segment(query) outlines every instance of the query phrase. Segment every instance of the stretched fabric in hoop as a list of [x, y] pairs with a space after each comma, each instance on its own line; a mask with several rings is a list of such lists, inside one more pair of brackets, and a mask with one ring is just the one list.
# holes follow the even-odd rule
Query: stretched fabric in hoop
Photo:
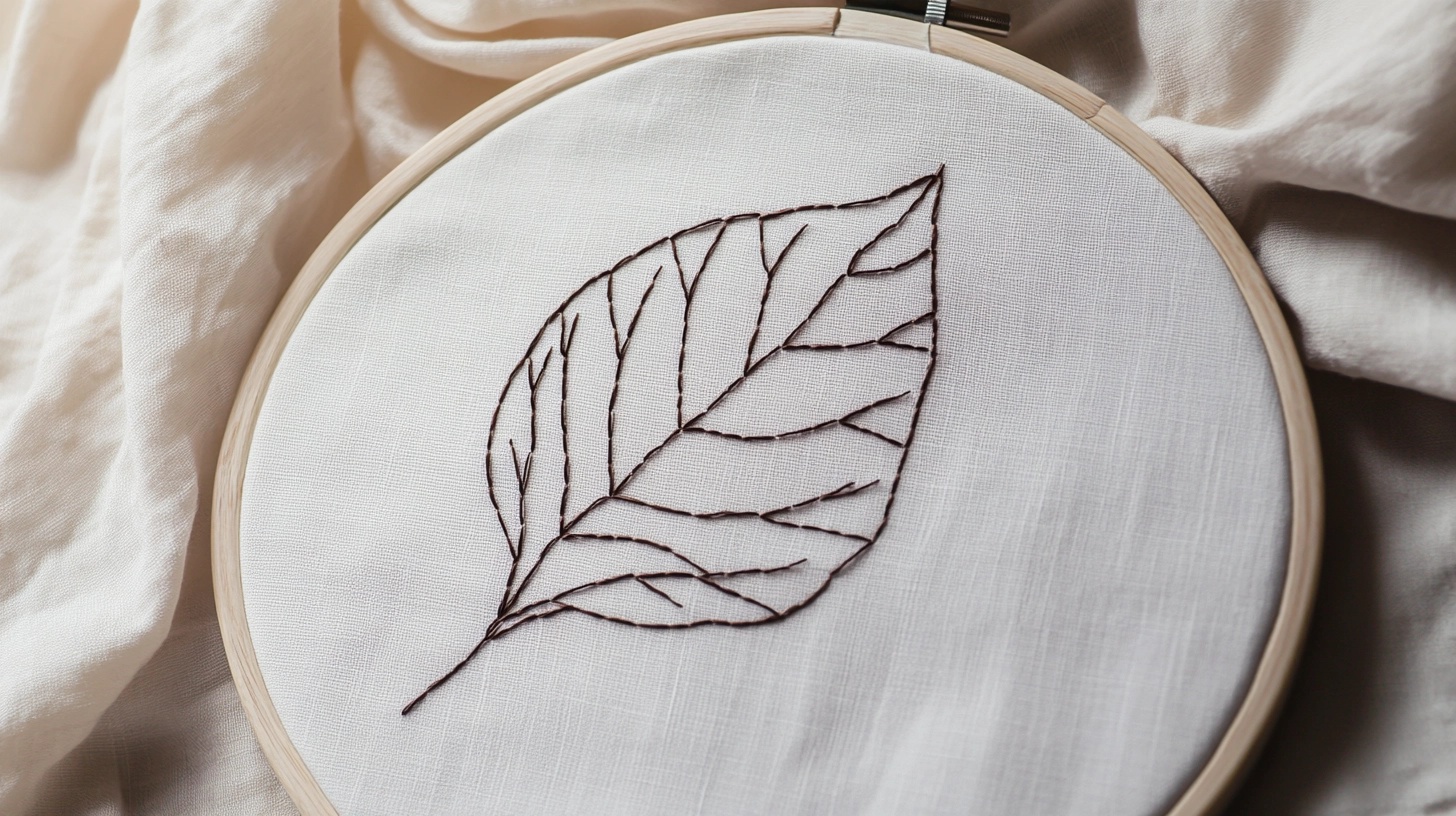
[[[360, 241], [311, 306], [274, 377], [249, 460], [241, 541], [249, 621], [269, 691], [298, 749], [340, 812], [805, 812], [1160, 813], [1207, 758], [1245, 688], [1278, 597], [1289, 530], [1283, 429], [1264, 351], [1229, 275], [1192, 221], [1142, 168], [1063, 109], [1007, 81], [950, 60], [875, 44], [792, 37], [714, 46], [647, 60], [563, 93], [501, 128], [436, 172]], [[944, 166], [936, 238], [936, 364], [889, 519], [870, 550], [811, 606], [768, 626], [649, 631], [566, 613], [498, 639], [408, 718], [399, 709], [471, 647], [498, 615], [512, 555], [491, 502], [486, 456], [494, 408], [536, 334], [589, 278], [665, 234], [727, 215], [868, 199]], [[770, 509], [776, 473], [838, 475], [794, 467], [818, 448], [753, 453], [752, 468], [726, 467], [712, 456], [684, 457], [653, 490], [673, 506], [707, 512], [702, 484]], [[747, 234], [716, 303], [759, 303], [762, 239]], [[833, 406], [833, 384], [890, 385], [892, 370], [872, 368], [857, 379], [785, 379], [785, 406]], [[714, 439], [774, 435], [753, 416]], [[602, 549], [569, 562], [587, 575], [615, 556]], [[854, 314], [865, 321], [898, 298], [867, 298]], [[635, 604], [671, 605], [634, 581]], [[842, 322], [806, 345], [836, 345]], [[848, 443], [829, 447], [873, 470]], [[723, 552], [761, 539], [728, 536]], [[790, 298], [823, 295], [804, 283]], [[810, 224], [794, 251], [821, 233]], [[748, 310], [722, 307], [725, 324]]]

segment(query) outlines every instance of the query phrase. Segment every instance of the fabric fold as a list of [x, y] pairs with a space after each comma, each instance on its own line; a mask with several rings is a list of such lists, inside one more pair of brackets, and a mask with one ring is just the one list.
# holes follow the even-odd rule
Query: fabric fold
[[[446, 125], [519, 79], [612, 38], [703, 15], [788, 4], [761, 0], [365, 0], [339, 3], [28, 0], [0, 8], [0, 813], [284, 813], [289, 807], [250, 733], [225, 668], [213, 613], [208, 560], [210, 491], [220, 437], [244, 365], [279, 296], [326, 232], [369, 187]], [[1375, 8], [1359, 0], [1304, 3], [1245, 0], [1203, 9], [1138, 0], [1019, 0], [1002, 4], [1016, 22], [1007, 46], [1070, 76], [1126, 112], [1183, 161], [1221, 203], [1265, 266], [1311, 367], [1406, 388], [1333, 385], [1316, 390], [1325, 405], [1367, 388], [1366, 407], [1456, 399], [1456, 3], [1421, 0]], [[1340, 779], [1338, 761], [1281, 767], [1292, 785], [1323, 791], [1290, 807], [1314, 814], [1418, 814], [1440, 805], [1456, 744], [1436, 732], [1441, 718], [1399, 714], [1357, 733], [1351, 753], [1412, 779], [1405, 793]], [[1369, 540], [1394, 543], [1388, 557], [1448, 570], [1456, 522], [1435, 509], [1436, 483], [1456, 477], [1448, 457], [1342, 458], [1331, 476], [1370, 484]], [[1400, 613], [1424, 624], [1401, 658], [1415, 667], [1381, 683], [1433, 677], [1456, 619], [1438, 595], [1425, 590]], [[1351, 602], [1377, 609], [1420, 571], [1404, 568]], [[1456, 692], [1425, 681], [1410, 687], [1440, 713], [1456, 708]], [[1316, 617], [1316, 639], [1339, 639], [1346, 616]], [[1262, 776], [1254, 795], [1287, 804], [1294, 796]], [[1415, 428], [1409, 445], [1437, 445], [1439, 434]], [[1344, 413], [1331, 433], [1369, 432]], [[1423, 501], [1419, 525], [1397, 518], [1415, 500]], [[1404, 482], [1427, 486], [1397, 501]]]

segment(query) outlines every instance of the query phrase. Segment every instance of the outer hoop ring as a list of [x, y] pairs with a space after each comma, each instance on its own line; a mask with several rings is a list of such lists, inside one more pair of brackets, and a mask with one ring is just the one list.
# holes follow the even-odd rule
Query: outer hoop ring
[[317, 292], [358, 239], [415, 186], [466, 147], [524, 111], [566, 89], [617, 68], [657, 55], [721, 42], [784, 35], [811, 35], [870, 39], [945, 55], [1004, 76], [1065, 107], [1137, 160], [1174, 196], [1207, 236], [1237, 284], [1265, 346], [1281, 402], [1288, 443], [1291, 496], [1290, 547], [1280, 603], [1264, 651], [1245, 696], [1221, 741], [1166, 816], [1207, 816], [1223, 804], [1255, 754], [1286, 692], [1307, 627], [1317, 581], [1323, 513], [1322, 477], [1315, 420], [1302, 365], [1279, 306], [1255, 259], [1210, 196], [1178, 161], [1130, 121], [1081, 86], [1028, 59], [973, 36], [942, 27], [870, 13], [828, 8], [769, 10], [709, 18], [656, 29], [594, 49], [526, 79], [466, 115], [409, 157], [357, 202], [317, 248], [280, 302], [247, 366], [226, 429], [214, 485], [212, 527], [213, 581], [223, 642], [245, 712], [278, 779], [304, 816], [338, 816], [291, 741], [268, 694], [253, 646], [244, 604], [240, 552], [241, 497], [253, 432], [271, 377], [288, 341]]

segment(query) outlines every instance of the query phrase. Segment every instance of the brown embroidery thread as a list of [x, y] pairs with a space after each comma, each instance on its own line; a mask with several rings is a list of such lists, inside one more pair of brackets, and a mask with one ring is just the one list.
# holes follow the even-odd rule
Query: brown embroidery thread
[[[647, 245], [581, 285], [545, 322], [508, 378], [491, 425], [485, 460], [491, 500], [512, 560], [494, 621], [467, 655], [402, 708], [404, 715], [469, 664], [486, 644], [525, 623], [571, 611], [604, 621], [644, 628], [677, 629], [707, 625], [750, 626], [783, 619], [817, 600], [837, 576], [873, 545], [888, 522], [934, 370], [938, 334], [938, 222], [944, 167], [879, 197], [841, 204], [822, 204], [708, 220]], [[735, 443], [767, 444], [802, 438], [838, 427], [877, 440], [896, 450], [893, 480], [856, 480], [770, 509], [693, 510], [644, 499], [626, 492], [647, 466], [678, 440], [700, 435]], [[923, 360], [923, 374], [914, 388], [867, 402], [842, 415], [777, 433], [743, 433], [699, 424], [782, 354], [839, 354], [866, 352], [902, 353], [910, 361]], [[710, 570], [672, 544], [652, 536], [578, 529], [580, 524], [609, 503], [692, 523], [737, 521], [838, 539], [852, 548], [806, 593], [787, 606], [776, 606], [723, 582], [752, 576], [773, 580], [809, 567], [809, 558], [768, 566]], [[620, 475], [617, 468], [619, 395], [634, 339], [667, 265], [657, 266], [625, 324], [618, 317], [618, 274], [639, 258], [667, 247], [683, 299], [677, 359], [674, 429]], [[756, 218], [763, 283], [741, 373], [690, 418], [683, 415], [689, 339], [698, 292], [731, 225]], [[783, 216], [864, 208], [914, 191], [913, 198], [899, 217], [855, 249], [848, 263], [782, 341], [756, 358], [777, 278], [811, 223], [801, 223], [771, 262], [767, 246], [766, 223]], [[605, 411], [606, 491], [573, 516], [569, 511], [573, 489], [571, 390], [574, 351], [585, 305], [579, 301], [602, 282], [615, 364]], [[843, 343], [797, 342], [807, 327], [852, 279], [899, 274], [928, 261], [929, 311], [896, 325], [876, 338]], [[683, 565], [683, 569], [624, 570], [522, 604], [525, 594], [556, 547], [566, 541], [583, 546], [628, 544], [665, 554]], [[528, 509], [538, 476], [540, 397], [554, 358], [559, 361], [560, 495], [556, 497], [558, 528], [532, 559]], [[857, 269], [861, 259], [907, 223], [930, 195], [928, 243], [906, 261], [869, 269]], [[872, 503], [883, 493], [883, 509], [871, 535], [839, 529], [793, 517], [865, 495]], [[638, 587], [678, 619], [637, 620], [593, 607], [594, 591], [625, 584]], [[669, 585], [686, 580], [680, 587], [699, 586], [758, 610], [757, 617], [697, 617]], [[913, 397], [903, 441], [865, 424], [865, 415]], [[529, 415], [523, 460], [515, 433], [502, 430], [508, 402], [523, 391]], [[688, 235], [717, 228], [695, 273], [684, 268], [681, 241]], [[501, 453], [510, 459], [506, 486], [499, 485], [494, 467], [498, 432], [508, 435]], [[928, 323], [930, 339], [925, 345], [893, 339], [898, 334]], [[500, 496], [514, 482], [514, 531]], [[555, 323], [555, 338], [537, 363], [537, 352]]]

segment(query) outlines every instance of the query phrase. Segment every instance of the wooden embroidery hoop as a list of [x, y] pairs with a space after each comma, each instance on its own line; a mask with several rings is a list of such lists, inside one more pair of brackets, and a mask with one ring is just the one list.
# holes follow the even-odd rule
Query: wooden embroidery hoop
[[1291, 493], [1290, 546], [1280, 602], [1261, 659], [1242, 703], [1210, 758], [1169, 811], [1169, 816], [1191, 816], [1215, 812], [1232, 792], [1273, 719], [1291, 677], [1312, 606], [1318, 567], [1322, 517], [1322, 485], [1315, 419], [1298, 353], [1272, 292], [1251, 253], [1209, 195], [1181, 164], [1136, 125], [1084, 88], [1045, 67], [989, 42], [951, 29], [873, 13], [831, 8], [794, 8], [735, 14], [678, 24], [622, 39], [561, 63], [515, 85], [448, 127], [371, 189], [330, 232], [300, 272], [273, 315], [247, 367], [226, 430], [215, 481], [212, 522], [214, 587], [224, 644], [241, 700], [262, 748], [286, 790], [304, 815], [337, 813], [291, 741], [272, 702], [255, 653], [244, 604], [240, 548], [242, 490], [253, 433], [272, 375], [290, 338], [320, 288], [360, 237], [421, 181], [469, 145], [533, 106], [584, 81], [652, 56], [724, 42], [785, 35], [807, 35], [868, 39], [937, 53], [986, 69], [1031, 89], [1071, 111], [1138, 161], [1170, 192], [1204, 232], [1227, 267], [1248, 306], [1269, 357], [1287, 431]]

